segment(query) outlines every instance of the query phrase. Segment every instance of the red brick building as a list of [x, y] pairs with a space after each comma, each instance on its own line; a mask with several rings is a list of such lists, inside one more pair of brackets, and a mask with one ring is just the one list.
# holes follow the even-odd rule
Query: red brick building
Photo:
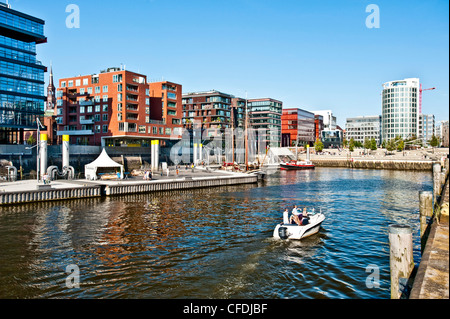
[[[56, 119], [58, 127], [58, 136], [69, 135], [71, 144], [134, 147], [148, 147], [152, 139], [164, 140], [171, 139], [172, 134], [181, 135], [181, 102], [182, 86], [174, 83], [166, 82], [160, 82], [148, 84], [146, 76], [119, 68], [110, 68], [97, 74], [60, 79], [57, 91]], [[173, 95], [167, 96], [169, 83]], [[169, 103], [170, 107], [163, 107]]]

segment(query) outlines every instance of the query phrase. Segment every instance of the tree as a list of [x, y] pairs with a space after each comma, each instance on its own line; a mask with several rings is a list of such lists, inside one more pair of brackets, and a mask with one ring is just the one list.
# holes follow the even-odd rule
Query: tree
[[348, 145], [348, 140], [344, 138], [343, 141], [343, 146], [345, 149]]
[[438, 138], [433, 134], [432, 138], [429, 141], [430, 146], [434, 147], [433, 148], [433, 154], [434, 152], [434, 148], [438, 146], [439, 144], [439, 138]]
[[364, 141], [364, 145], [363, 143], [364, 149], [371, 149], [371, 141], [366, 137]]
[[386, 142], [387, 141], [383, 140], [381, 146], [382, 148], [386, 148]]
[[27, 140], [27, 144], [30, 145], [32, 145], [36, 143], [36, 140], [34, 136], [32, 135], [31, 134]]
[[437, 147], [439, 144], [439, 138], [438, 138], [433, 134], [432, 138], [429, 141], [430, 146], [435, 147]]
[[404, 146], [404, 141], [402, 140], [400, 140], [397, 145], [397, 151], [401, 152], [402, 151], [403, 151], [405, 144]]
[[395, 144], [394, 140], [390, 139], [392, 140], [389, 140], [386, 144], [386, 149], [388, 152], [392, 152], [395, 148]]
[[373, 150], [377, 150], [377, 144], [375, 139], [373, 137], [370, 141], [370, 149]]
[[314, 147], [316, 152], [321, 152], [323, 150], [324, 146], [322, 142], [323, 141], [321, 141], [318, 139], [317, 138], [315, 144], [314, 142]]
[[351, 138], [349, 144], [349, 151], [352, 152], [354, 151], [355, 143], [355, 142], [353, 138]]

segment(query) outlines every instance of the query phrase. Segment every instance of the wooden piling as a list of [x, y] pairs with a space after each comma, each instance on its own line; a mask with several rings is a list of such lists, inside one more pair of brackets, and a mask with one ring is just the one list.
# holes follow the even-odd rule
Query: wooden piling
[[420, 229], [421, 247], [422, 254], [426, 243], [427, 234], [426, 236], [428, 226], [428, 222], [427, 218], [431, 218], [433, 214], [433, 195], [431, 191], [420, 191], [419, 194], [419, 202], [420, 224]]
[[440, 192], [440, 178], [441, 166], [439, 163], [435, 163], [434, 165], [433, 163], [433, 190], [434, 194], [433, 199], [434, 197], [434, 202], [436, 205], [438, 198], [438, 196]]
[[396, 224], [389, 226], [390, 259], [391, 294], [391, 299], [400, 299], [407, 288], [411, 273], [414, 268], [413, 251], [412, 230], [410, 226]]

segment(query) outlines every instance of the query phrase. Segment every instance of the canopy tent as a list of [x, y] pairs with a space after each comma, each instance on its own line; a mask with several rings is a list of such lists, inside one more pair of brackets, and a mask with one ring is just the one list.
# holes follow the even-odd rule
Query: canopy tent
[[106, 152], [104, 148], [101, 154], [100, 154], [98, 158], [89, 164], [85, 165], [85, 175], [86, 179], [93, 180], [97, 179], [97, 169], [100, 168], [120, 168], [120, 178], [123, 179], [124, 175], [123, 169], [123, 165], [119, 164], [112, 160]]

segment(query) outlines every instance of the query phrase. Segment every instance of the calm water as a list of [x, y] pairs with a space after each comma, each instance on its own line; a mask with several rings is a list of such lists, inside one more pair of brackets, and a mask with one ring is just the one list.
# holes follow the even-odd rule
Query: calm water
[[[270, 176], [267, 182], [259, 187], [250, 185], [179, 192], [137, 195], [109, 198], [15, 206], [0, 209], [0, 298], [353, 298], [390, 298], [388, 224], [405, 222], [414, 228], [415, 261], [419, 261], [418, 191], [432, 189], [431, 173], [317, 168], [312, 171], [286, 171]], [[273, 229], [282, 219], [282, 212], [286, 206], [291, 209], [294, 204], [320, 207], [327, 217], [319, 233], [302, 241], [278, 241], [271, 238]], [[80, 288], [66, 288], [67, 265], [76, 265], [80, 272]], [[367, 265], [376, 265], [380, 272], [380, 288], [366, 288]]]

